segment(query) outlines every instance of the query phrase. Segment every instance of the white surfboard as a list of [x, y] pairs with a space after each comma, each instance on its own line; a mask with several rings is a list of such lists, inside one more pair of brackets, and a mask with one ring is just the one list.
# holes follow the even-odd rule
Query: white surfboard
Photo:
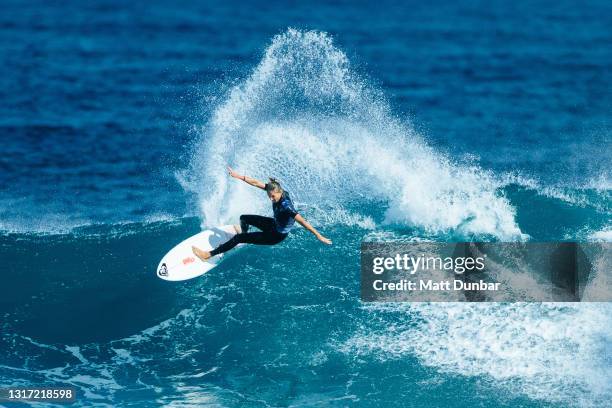
[[206, 261], [201, 260], [192, 253], [192, 246], [195, 246], [205, 251], [209, 251], [232, 238], [237, 233], [232, 225], [226, 225], [205, 230], [183, 241], [170, 250], [162, 259], [159, 264], [157, 270], [157, 276], [162, 279], [170, 281], [180, 281], [194, 278], [204, 274], [218, 265], [224, 254], [217, 255]]

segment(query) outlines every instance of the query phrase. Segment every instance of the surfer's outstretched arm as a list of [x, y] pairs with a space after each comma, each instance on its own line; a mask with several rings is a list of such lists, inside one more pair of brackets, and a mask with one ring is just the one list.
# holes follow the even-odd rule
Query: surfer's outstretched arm
[[311, 225], [299, 214], [298, 213], [295, 217], [295, 221], [296, 221], [305, 228], [316, 236], [318, 240], [324, 243], [329, 245], [332, 244], [332, 241], [322, 235]]
[[233, 170], [232, 168], [228, 166], [228, 172], [231, 177], [241, 180], [253, 186], [257, 187], [261, 189], [265, 189], [265, 184], [258, 180], [248, 177], [245, 175], [241, 175]]

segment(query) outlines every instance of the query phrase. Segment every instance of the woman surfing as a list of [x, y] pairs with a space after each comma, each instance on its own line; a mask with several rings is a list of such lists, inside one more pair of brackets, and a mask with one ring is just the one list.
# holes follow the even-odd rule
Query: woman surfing
[[[226, 242], [209, 252], [196, 247], [192, 246], [193, 253], [204, 262], [211, 257], [228, 251], [241, 243], [260, 245], [274, 245], [284, 241], [296, 221], [316, 236], [319, 241], [329, 245], [333, 242], [322, 235], [303, 218], [295, 209], [288, 192], [283, 190], [279, 182], [273, 178], [266, 184], [258, 180], [239, 174], [228, 166], [229, 176], [243, 181], [248, 184], [266, 191], [269, 198], [272, 202], [273, 218], [256, 215], [240, 215], [240, 225], [234, 225], [237, 234]], [[248, 232], [250, 226], [257, 228], [261, 231]]]

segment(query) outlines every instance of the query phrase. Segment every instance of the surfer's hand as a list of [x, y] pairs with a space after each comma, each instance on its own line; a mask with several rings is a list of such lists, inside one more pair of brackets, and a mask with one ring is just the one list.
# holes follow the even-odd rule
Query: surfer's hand
[[230, 167], [228, 165], [227, 170], [228, 168], [228, 173], [231, 177], [235, 178], [242, 179], [242, 176], [240, 175], [236, 172]]
[[328, 245], [331, 245], [332, 243], [333, 242], [329, 239], [319, 234], [317, 237], [319, 241]]

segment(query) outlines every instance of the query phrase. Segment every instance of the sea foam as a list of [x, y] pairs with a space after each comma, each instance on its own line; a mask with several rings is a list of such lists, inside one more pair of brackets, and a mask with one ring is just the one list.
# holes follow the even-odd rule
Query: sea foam
[[[372, 217], [378, 225], [397, 224], [435, 233], [455, 232], [460, 235], [486, 234], [502, 239], [512, 239], [522, 236], [515, 219], [515, 209], [501, 192], [501, 183], [493, 174], [475, 165], [463, 165], [432, 148], [422, 136], [414, 130], [409, 121], [393, 113], [385, 99], [352, 69], [345, 54], [335, 47], [330, 36], [318, 31], [290, 30], [273, 38], [259, 63], [248, 77], [230, 89], [200, 131], [200, 140], [195, 149], [187, 176], [182, 176], [183, 187], [197, 195], [204, 225], [232, 222], [243, 212], [265, 212], [269, 205], [259, 192], [227, 176], [226, 166], [230, 165], [238, 171], [263, 180], [270, 176], [279, 178], [297, 202], [324, 210], [307, 209], [307, 215], [315, 220], [341, 224], [356, 217]], [[332, 220], [328, 214], [341, 214]]]

